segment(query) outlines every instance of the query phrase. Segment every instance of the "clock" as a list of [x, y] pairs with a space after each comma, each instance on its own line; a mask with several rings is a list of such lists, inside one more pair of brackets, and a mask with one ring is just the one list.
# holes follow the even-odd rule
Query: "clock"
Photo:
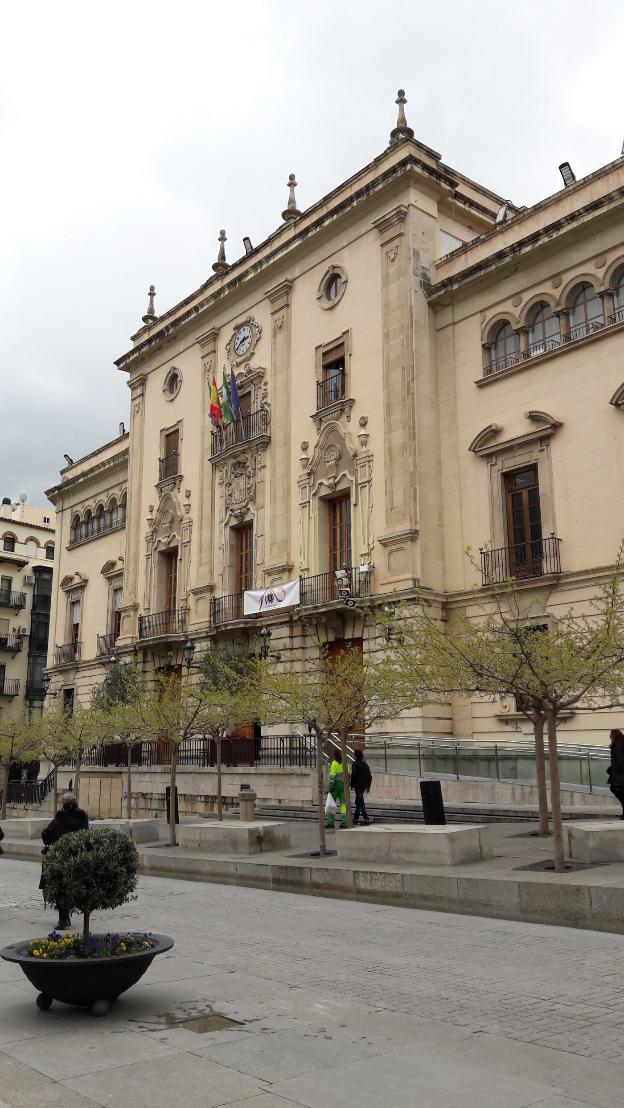
[[233, 350], [234, 354], [237, 359], [242, 358], [248, 352], [253, 340], [253, 335], [251, 327], [248, 323], [243, 323], [235, 330], [233, 338]]
[[250, 359], [261, 336], [262, 328], [252, 315], [235, 325], [232, 335], [226, 346], [226, 352], [229, 360], [234, 365]]

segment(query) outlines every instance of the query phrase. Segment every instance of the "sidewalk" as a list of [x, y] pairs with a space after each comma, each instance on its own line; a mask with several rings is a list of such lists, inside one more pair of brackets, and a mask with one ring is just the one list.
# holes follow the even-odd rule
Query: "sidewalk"
[[[171, 848], [162, 838], [168, 831], [163, 823], [160, 843], [138, 845], [142, 874], [170, 877], [278, 891], [381, 903], [404, 907], [587, 928], [624, 934], [624, 862], [585, 866], [575, 863], [574, 868], [564, 874], [526, 868], [546, 862], [552, 857], [552, 840], [533, 835], [537, 827], [528, 823], [489, 825], [495, 856], [485, 861], [460, 866], [388, 865], [366, 868], [336, 859], [334, 852], [337, 832], [327, 832], [328, 858], [318, 858], [318, 839], [315, 824], [294, 820], [290, 826], [291, 847], [287, 850], [243, 857], [199, 849]], [[40, 844], [36, 841], [10, 839], [11, 820], [4, 823], [6, 857], [40, 862]]]

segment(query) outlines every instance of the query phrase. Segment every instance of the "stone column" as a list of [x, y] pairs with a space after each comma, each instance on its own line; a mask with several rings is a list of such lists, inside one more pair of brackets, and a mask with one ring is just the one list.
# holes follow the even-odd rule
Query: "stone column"
[[271, 305], [271, 344], [272, 354], [271, 365], [272, 415], [269, 486], [270, 490], [270, 509], [266, 549], [265, 574], [275, 580], [280, 576], [287, 578], [292, 568], [292, 557], [290, 545], [291, 473], [291, 328], [290, 295], [293, 282], [286, 279], [266, 293]]
[[124, 604], [121, 610], [121, 629], [117, 646], [130, 645], [137, 637], [140, 582], [142, 515], [145, 403], [146, 375], [139, 374], [128, 382], [131, 392], [131, 406], [128, 467], [129, 467], [126, 521], [126, 541], [124, 571]]
[[598, 292], [602, 300], [605, 326], [607, 326], [612, 322], [614, 322], [615, 306], [615, 290], [612, 288], [607, 288]]
[[399, 205], [373, 222], [381, 237], [381, 287], [384, 435], [385, 509], [384, 531], [378, 539], [388, 552], [387, 572], [390, 579], [410, 584], [415, 578], [415, 557], [414, 546], [417, 535], [417, 475], [416, 410], [413, 317], [411, 307], [411, 266], [409, 242], [406, 230], [407, 206]]

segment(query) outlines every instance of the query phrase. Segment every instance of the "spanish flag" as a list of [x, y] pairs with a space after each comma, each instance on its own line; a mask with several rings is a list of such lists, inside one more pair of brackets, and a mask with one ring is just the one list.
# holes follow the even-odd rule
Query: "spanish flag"
[[220, 398], [214, 374], [212, 378], [210, 396], [210, 419], [216, 430], [220, 429], [223, 421], [223, 417]]

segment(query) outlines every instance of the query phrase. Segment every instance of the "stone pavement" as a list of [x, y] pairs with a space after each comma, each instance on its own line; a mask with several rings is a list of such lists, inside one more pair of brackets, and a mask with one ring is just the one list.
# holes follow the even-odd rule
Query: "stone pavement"
[[[143, 876], [137, 902], [95, 918], [96, 928], [148, 928], [172, 934], [177, 942], [171, 954], [157, 959], [145, 978], [99, 1021], [82, 1011], [56, 1005], [47, 1013], [37, 1011], [34, 991], [16, 966], [0, 962], [0, 1108], [170, 1108], [302, 1108], [620, 1108], [624, 1083], [624, 994], [622, 990], [623, 937], [607, 934], [287, 894]], [[0, 943], [46, 932], [55, 918], [44, 910], [37, 890], [38, 870], [31, 863], [0, 859]], [[239, 1025], [202, 1034], [180, 1027], [180, 1020], [220, 1013]]]

